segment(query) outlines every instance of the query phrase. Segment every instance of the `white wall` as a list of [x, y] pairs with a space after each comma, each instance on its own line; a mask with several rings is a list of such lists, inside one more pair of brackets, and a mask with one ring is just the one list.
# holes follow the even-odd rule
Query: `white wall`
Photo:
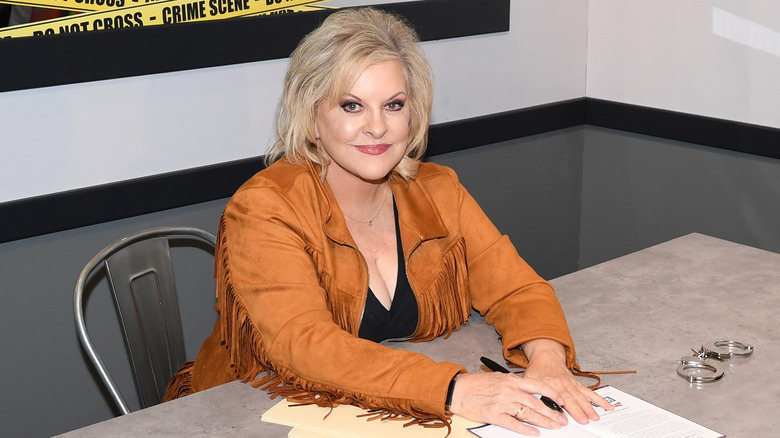
[[[272, 133], [274, 115], [286, 60], [255, 63], [4, 93], [0, 93], [0, 119], [2, 123], [0, 171], [0, 202], [30, 197], [260, 155], [267, 149]], [[510, 32], [506, 33], [423, 43], [436, 75], [436, 99], [433, 115], [434, 123], [460, 119], [585, 96], [587, 0], [544, 2], [532, 0], [512, 0]], [[390, 1], [361, 1], [335, 0], [329, 3], [334, 6], [386, 3]]]
[[271, 124], [271, 117], [278, 97], [277, 88], [285, 67], [284, 60], [266, 62], [28, 90], [0, 94], [0, 118], [4, 126], [1, 138], [3, 155], [0, 161], [0, 202], [101, 184], [259, 155], [263, 152]]
[[589, 0], [587, 96], [596, 98], [780, 128], [780, 7], [778, 0], [651, 0], [637, 1], [613, 0]]
[[544, 1], [512, 0], [510, 32], [506, 34], [497, 34], [425, 43], [423, 45], [435, 71], [436, 91], [432, 122], [437, 123], [512, 110], [585, 96], [587, 16], [587, 0]]

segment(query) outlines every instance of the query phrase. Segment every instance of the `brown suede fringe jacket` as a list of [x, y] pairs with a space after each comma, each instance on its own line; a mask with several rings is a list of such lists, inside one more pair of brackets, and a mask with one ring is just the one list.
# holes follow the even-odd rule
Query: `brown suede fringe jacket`
[[[450, 379], [466, 369], [450, 362], [438, 363], [422, 355], [393, 348], [357, 337], [368, 289], [367, 266], [347, 228], [344, 217], [326, 182], [321, 182], [314, 164], [294, 165], [281, 159], [246, 182], [230, 200], [221, 219], [216, 253], [217, 309], [220, 316], [211, 335], [204, 343], [195, 361], [187, 363], [171, 381], [165, 399], [171, 399], [239, 379], [299, 402], [328, 406], [351, 404], [392, 416], [410, 416], [420, 422], [448, 421], [444, 405]], [[553, 339], [566, 346], [568, 367], [574, 367], [575, 352], [562, 309], [551, 286], [537, 275], [520, 257], [508, 237], [502, 236], [449, 168], [423, 162], [414, 181], [390, 181], [396, 205], [408, 278], [419, 305], [419, 324], [410, 341], [428, 341], [458, 329], [468, 318], [473, 306], [501, 334], [504, 357], [520, 366], [528, 363], [519, 345], [537, 338]]]

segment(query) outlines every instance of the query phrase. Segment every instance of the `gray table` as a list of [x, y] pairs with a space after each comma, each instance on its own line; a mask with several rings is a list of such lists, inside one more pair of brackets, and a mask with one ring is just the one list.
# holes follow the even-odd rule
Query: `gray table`
[[[638, 370], [637, 374], [603, 376], [602, 381], [732, 437], [774, 437], [780, 428], [780, 415], [775, 411], [780, 401], [780, 380], [769, 374], [780, 361], [778, 334], [774, 314], [780, 307], [780, 255], [697, 234], [691, 234], [551, 281], [565, 310], [578, 351], [578, 358], [583, 370]], [[234, 381], [219, 387], [67, 433], [63, 437], [143, 436], [241, 436], [286, 437], [290, 428], [262, 422], [260, 416], [278, 401], [269, 399], [265, 392]], [[429, 343], [392, 345], [426, 353], [436, 359], [461, 363], [472, 371], [481, 370], [478, 359], [482, 354], [500, 359], [500, 346], [494, 330], [475, 314], [467, 325], [448, 339], [438, 339]], [[727, 375], [722, 381], [705, 385], [692, 385], [676, 375], [676, 366], [682, 356], [716, 338], [729, 338], [753, 344], [756, 350], [751, 358], [728, 361]]]

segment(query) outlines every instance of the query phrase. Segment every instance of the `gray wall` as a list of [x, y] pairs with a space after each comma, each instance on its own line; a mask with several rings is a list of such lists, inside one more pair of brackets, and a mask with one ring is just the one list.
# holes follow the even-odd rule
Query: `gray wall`
[[585, 267], [692, 232], [697, 232], [780, 253], [780, 160], [751, 155], [588, 126], [584, 131], [583, 169], [579, 267]]
[[[114, 413], [76, 338], [72, 309], [73, 288], [79, 271], [103, 247], [126, 234], [149, 227], [167, 225], [190, 225], [216, 232], [217, 218], [226, 201], [218, 201], [8, 243], [0, 244], [0, 292], [4, 302], [0, 309], [0, 393], [4, 402], [0, 414], [0, 436], [9, 437], [49, 436], [112, 417]], [[184, 330], [187, 335], [185, 348], [189, 356], [196, 354], [201, 342], [210, 331], [214, 320], [213, 304], [214, 300], [213, 261], [211, 255], [200, 249], [173, 248], [174, 267], [180, 279], [179, 288]], [[126, 353], [107, 285], [101, 281], [87, 298], [85, 316], [96, 345], [132, 407], [137, 404]]]
[[[433, 157], [433, 161], [456, 168], [462, 181], [502, 231], [508, 234], [521, 253], [544, 277], [551, 278], [693, 231], [780, 252], [780, 169], [780, 161], [596, 128], [580, 127]], [[50, 436], [112, 417], [115, 413], [84, 356], [76, 338], [71, 309], [72, 290], [77, 273], [99, 249], [126, 233], [152, 226], [182, 224], [196, 226], [214, 232], [226, 199], [113, 222], [0, 244], [0, 292], [5, 300], [0, 309], [0, 368], [3, 408], [0, 412], [0, 436]], [[188, 356], [193, 359], [203, 339], [210, 333], [215, 319], [211, 255], [201, 250], [174, 248], [176, 270], [183, 282], [179, 285]], [[101, 282], [89, 297], [86, 315], [90, 331], [124, 394], [136, 404], [127, 358], [107, 289]]]
[[456, 170], [462, 183], [471, 193], [500, 230], [509, 236], [523, 258], [545, 278], [553, 278], [576, 270], [578, 266], [579, 246], [579, 217], [582, 181], [583, 128], [574, 128], [432, 157], [432, 161], [449, 166]]

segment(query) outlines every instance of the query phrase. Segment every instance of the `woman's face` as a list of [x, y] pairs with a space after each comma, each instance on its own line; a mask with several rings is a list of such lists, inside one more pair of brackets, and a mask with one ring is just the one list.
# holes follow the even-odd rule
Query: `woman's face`
[[397, 61], [386, 61], [368, 67], [359, 77], [348, 93], [337, 101], [325, 101], [317, 109], [315, 117], [315, 134], [319, 140], [318, 147], [321, 154], [330, 161], [326, 179], [332, 182], [344, 178], [358, 178], [365, 181], [377, 182], [383, 180], [403, 158], [408, 142], [410, 118], [410, 111], [406, 104], [408, 99], [406, 79], [401, 66]]

